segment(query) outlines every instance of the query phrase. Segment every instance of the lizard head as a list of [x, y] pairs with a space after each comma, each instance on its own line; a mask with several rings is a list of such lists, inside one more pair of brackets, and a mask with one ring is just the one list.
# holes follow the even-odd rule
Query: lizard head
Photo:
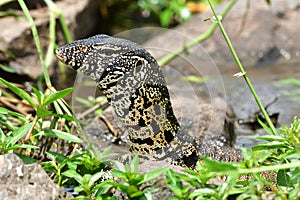
[[60, 61], [70, 66], [76, 70], [78, 69], [88, 76], [95, 80], [99, 83], [103, 79], [108, 79], [115, 81], [122, 76], [127, 73], [139, 71], [139, 66], [145, 66], [146, 63], [156, 62], [154, 58], [147, 51], [137, 44], [133, 42], [123, 39], [119, 38], [111, 37], [107, 35], [98, 35], [85, 39], [75, 41], [69, 44], [64, 45], [56, 50], [56, 55]]

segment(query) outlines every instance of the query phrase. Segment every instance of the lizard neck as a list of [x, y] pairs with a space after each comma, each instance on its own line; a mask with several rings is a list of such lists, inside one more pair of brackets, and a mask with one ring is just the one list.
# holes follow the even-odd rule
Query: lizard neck
[[[176, 138], [176, 134], [180, 127], [178, 122], [173, 112], [169, 94], [162, 72], [156, 62], [152, 62], [150, 67], [145, 65], [147, 68], [147, 72], [143, 71], [143, 67], [140, 68], [140, 71], [132, 71], [120, 78], [115, 84], [105, 85], [105, 81], [100, 81], [101, 89], [108, 98], [108, 100], [113, 107], [119, 119], [128, 132], [131, 143], [130, 148], [131, 152], [151, 154], [167, 146]], [[150, 72], [148, 68], [152, 69]]]

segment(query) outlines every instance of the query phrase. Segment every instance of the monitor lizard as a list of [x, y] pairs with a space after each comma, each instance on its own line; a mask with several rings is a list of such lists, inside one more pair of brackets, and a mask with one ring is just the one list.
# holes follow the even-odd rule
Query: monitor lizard
[[[130, 151], [137, 154], [148, 155], [158, 160], [165, 160], [172, 164], [193, 168], [198, 160], [203, 156], [209, 156], [220, 160], [235, 161], [241, 159], [241, 152], [229, 146], [219, 145], [213, 142], [207, 142], [198, 140], [186, 134], [181, 128], [174, 114], [167, 85], [161, 69], [154, 57], [141, 46], [131, 41], [102, 34], [91, 37], [86, 39], [78, 40], [60, 47], [56, 51], [56, 55], [60, 61], [72, 67], [73, 69], [82, 71], [86, 75], [98, 83], [100, 89], [106, 96], [109, 102], [123, 126], [128, 132], [130, 140]], [[205, 152], [202, 156], [200, 152]]]

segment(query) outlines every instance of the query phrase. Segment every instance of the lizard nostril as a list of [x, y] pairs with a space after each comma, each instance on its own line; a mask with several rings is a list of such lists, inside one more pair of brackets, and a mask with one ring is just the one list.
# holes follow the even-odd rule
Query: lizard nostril
[[63, 55], [63, 51], [59, 48], [58, 47], [55, 51], [55, 53], [59, 60], [63, 61], [64, 60]]
[[61, 48], [57, 48], [55, 51], [56, 55], [59, 55], [63, 52], [59, 49]]
[[57, 58], [62, 62], [66, 64], [65, 61], [66, 63], [66, 59], [63, 55], [61, 51], [56, 50], [55, 53]]

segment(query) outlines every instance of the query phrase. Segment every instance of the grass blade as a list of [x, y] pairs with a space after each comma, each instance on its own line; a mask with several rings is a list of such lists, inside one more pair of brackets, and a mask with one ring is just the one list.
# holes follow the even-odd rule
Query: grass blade
[[287, 148], [288, 148], [287, 144], [283, 143], [285, 142], [276, 141], [272, 141], [272, 142], [263, 143], [255, 146], [253, 147], [252, 148], [253, 151], [263, 150], [272, 149]]
[[259, 123], [263, 128], [269, 135], [273, 135], [273, 133], [271, 129], [264, 123], [258, 118], [260, 117], [257, 117], [257, 120]]
[[31, 96], [23, 90], [17, 87], [12, 84], [1, 78], [0, 77], [0, 81], [4, 84], [13, 92], [21, 98], [25, 100], [36, 110], [36, 105]]
[[23, 137], [28, 133], [31, 128], [33, 124], [33, 122], [26, 124], [17, 129], [13, 131], [10, 137], [8, 144], [8, 146], [14, 145], [16, 143]]
[[8, 115], [7, 114], [18, 118], [25, 122], [27, 121], [26, 116], [23, 115], [17, 112], [12, 111], [7, 109], [3, 107], [0, 107], [0, 114], [4, 115]]
[[69, 141], [70, 142], [82, 143], [83, 141], [79, 138], [76, 136], [69, 133], [58, 130], [54, 130], [54, 129], [52, 130], [45, 130], [43, 134], [44, 136], [55, 137], [65, 140]]
[[257, 136], [256, 138], [258, 139], [270, 141], [277, 141], [282, 142], [286, 140], [286, 139], [280, 136], [270, 135], [264, 135], [262, 136]]
[[143, 180], [140, 182], [138, 183], [141, 184], [147, 182], [154, 179], [162, 174], [168, 170], [168, 168], [158, 168], [158, 169], [151, 171], [145, 174]]
[[73, 91], [73, 88], [66, 88], [66, 89], [59, 91], [56, 92], [48, 95], [44, 97], [46, 98], [45, 99], [43, 103], [43, 106], [46, 106], [55, 101], [63, 97], [64, 97]]
[[21, 149], [21, 148], [28, 149], [28, 148], [33, 149], [38, 149], [39, 147], [33, 145], [23, 144], [19, 144], [15, 145], [9, 148], [8, 151], [10, 150]]

